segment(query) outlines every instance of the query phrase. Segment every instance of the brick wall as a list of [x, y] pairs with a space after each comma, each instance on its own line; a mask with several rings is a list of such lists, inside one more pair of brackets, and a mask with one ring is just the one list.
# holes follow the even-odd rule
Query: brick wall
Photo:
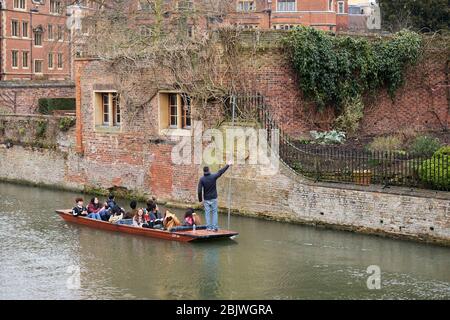
[[26, 81], [22, 82], [18, 81], [0, 81], [0, 113], [15, 114], [33, 114], [37, 112], [38, 104], [38, 100], [41, 98], [75, 98], [75, 86], [73, 82], [69, 81]]
[[[413, 128], [419, 131], [441, 131], [450, 127], [450, 108], [449, 101], [450, 93], [448, 85], [450, 77], [448, 73], [448, 61], [440, 55], [431, 53], [426, 54], [423, 60], [416, 66], [410, 68], [407, 72], [404, 86], [398, 90], [394, 99], [390, 98], [386, 90], [380, 90], [375, 98], [366, 98], [366, 107], [359, 134], [364, 135], [371, 135], [392, 133], [407, 128]], [[317, 112], [314, 106], [303, 98], [299, 88], [299, 80], [292, 68], [285, 52], [277, 44], [270, 46], [270, 39], [279, 38], [282, 33], [274, 33], [268, 32], [255, 36], [249, 33], [244, 36], [246, 42], [256, 41], [267, 49], [257, 52], [256, 56], [248, 52], [239, 73], [246, 76], [247, 87], [259, 92], [265, 96], [279, 124], [294, 137], [312, 130], [327, 130], [331, 129], [335, 116], [332, 110]]]

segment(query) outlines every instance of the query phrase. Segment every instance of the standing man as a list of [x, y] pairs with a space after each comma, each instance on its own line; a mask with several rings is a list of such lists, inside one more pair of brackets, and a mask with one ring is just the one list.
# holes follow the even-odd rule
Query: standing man
[[[199, 181], [198, 188], [198, 194], [199, 202], [204, 202], [205, 217], [208, 231], [218, 231], [218, 196], [217, 192], [216, 183], [217, 179], [223, 175], [227, 170], [231, 166], [228, 163], [224, 168], [220, 169], [217, 173], [211, 173], [209, 167], [205, 166], [203, 169], [204, 175]], [[212, 214], [212, 225], [211, 222], [211, 212]]]

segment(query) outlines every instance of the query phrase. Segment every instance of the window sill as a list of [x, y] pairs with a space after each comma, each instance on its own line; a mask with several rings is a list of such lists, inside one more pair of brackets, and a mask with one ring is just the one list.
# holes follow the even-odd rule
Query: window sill
[[121, 131], [121, 127], [119, 126], [112, 126], [96, 125], [95, 128], [95, 132], [100, 133], [120, 133]]
[[164, 128], [166, 129], [161, 129], [161, 135], [170, 136], [180, 136], [187, 137], [192, 136], [192, 130], [190, 129], [171, 128], [170, 128]]

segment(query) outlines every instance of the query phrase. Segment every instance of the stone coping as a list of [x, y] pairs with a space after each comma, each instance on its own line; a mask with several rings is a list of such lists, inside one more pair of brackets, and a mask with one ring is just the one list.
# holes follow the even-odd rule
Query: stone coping
[[10, 89], [19, 88], [45, 88], [66, 87], [75, 87], [75, 83], [72, 81], [67, 80], [39, 81], [33, 80], [21, 81], [15, 80], [17, 81], [0, 81], [0, 88], [6, 88], [4, 89], [12, 88]]

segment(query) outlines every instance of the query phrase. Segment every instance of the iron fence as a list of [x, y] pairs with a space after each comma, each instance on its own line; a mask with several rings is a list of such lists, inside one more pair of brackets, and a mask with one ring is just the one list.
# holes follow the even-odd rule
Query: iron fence
[[[282, 161], [296, 172], [317, 181], [361, 184], [359, 185], [380, 184], [386, 186], [390, 185], [450, 191], [450, 155], [446, 154], [426, 155], [395, 151], [371, 151], [356, 149], [351, 150], [331, 145], [300, 145], [283, 130], [273, 118], [262, 95], [247, 95], [241, 96], [235, 95], [230, 100], [235, 106], [235, 113], [238, 120], [243, 121], [257, 121], [261, 127], [267, 130], [267, 142], [271, 147], [273, 131], [278, 131], [278, 156]], [[231, 116], [231, 106], [227, 113]]]

